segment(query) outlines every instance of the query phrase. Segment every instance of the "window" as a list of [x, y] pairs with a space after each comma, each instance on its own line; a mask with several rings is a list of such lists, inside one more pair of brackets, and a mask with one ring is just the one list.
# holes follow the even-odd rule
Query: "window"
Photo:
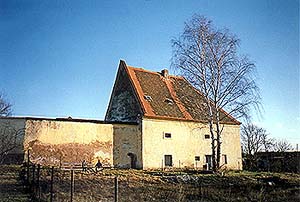
[[148, 102], [152, 101], [152, 97], [148, 95], [144, 95], [144, 98], [148, 101], [150, 101]]
[[195, 161], [200, 161], [200, 156], [195, 156]]
[[227, 155], [223, 154], [222, 156], [222, 160], [223, 164], [227, 164]]
[[210, 139], [210, 135], [209, 134], [205, 134], [205, 139]]
[[173, 105], [173, 100], [169, 98], [165, 98], [165, 102], [169, 104], [169, 105]]
[[171, 133], [164, 133], [164, 137], [167, 138], [171, 138]]
[[165, 155], [164, 158], [165, 162], [165, 166], [172, 166], [173, 165], [172, 160], [172, 155]]
[[207, 166], [207, 168], [209, 171], [212, 167], [212, 155], [205, 155], [206, 162]]

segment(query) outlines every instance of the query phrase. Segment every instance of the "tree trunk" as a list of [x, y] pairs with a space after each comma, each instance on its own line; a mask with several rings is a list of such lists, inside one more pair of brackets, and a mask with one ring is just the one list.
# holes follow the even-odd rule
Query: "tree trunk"
[[209, 121], [210, 132], [211, 136], [211, 141], [212, 157], [212, 170], [215, 171], [217, 170], [216, 167], [217, 169], [216, 164], [216, 151], [215, 138], [213, 126], [213, 121], [211, 121], [213, 120]]
[[216, 137], [217, 135], [216, 140], [217, 143], [216, 148], [216, 169], [217, 171], [220, 167], [221, 153], [221, 134], [219, 122], [217, 120], [216, 127]]

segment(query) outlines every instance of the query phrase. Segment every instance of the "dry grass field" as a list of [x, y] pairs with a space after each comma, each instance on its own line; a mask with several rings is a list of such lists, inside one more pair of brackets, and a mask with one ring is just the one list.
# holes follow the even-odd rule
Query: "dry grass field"
[[[275, 202], [290, 201], [300, 201], [300, 174], [263, 173], [247, 172], [246, 171], [238, 172], [231, 171], [227, 172], [223, 176], [212, 174], [203, 174], [193, 171], [153, 171], [123, 170], [105, 169], [97, 173], [89, 172], [75, 171], [74, 176], [74, 188], [73, 201], [99, 202], [114, 201], [115, 186], [114, 181], [116, 176], [118, 176], [118, 199], [122, 202], [132, 201], [136, 202], [165, 201], [196, 201], [203, 202], [222, 201], [226, 202], [263, 201]], [[55, 168], [53, 182], [53, 201], [70, 201], [71, 194], [70, 191], [70, 171], [62, 171]], [[41, 192], [35, 196], [40, 196], [41, 201], [50, 201], [51, 173], [50, 169], [41, 169], [39, 187], [32, 188], [36, 193]], [[15, 192], [5, 188], [7, 193], [22, 196], [23, 191], [19, 188]], [[10, 180], [15, 180], [17, 174], [13, 174]], [[5, 186], [1, 180], [1, 190]], [[1, 171], [6, 170], [2, 166]], [[2, 192], [1, 198], [4, 196]], [[6, 168], [11, 170], [11, 167]]]
[[26, 192], [19, 177], [20, 167], [21, 166], [0, 166], [0, 201], [3, 202], [25, 202], [30, 201], [30, 194], [26, 193]]

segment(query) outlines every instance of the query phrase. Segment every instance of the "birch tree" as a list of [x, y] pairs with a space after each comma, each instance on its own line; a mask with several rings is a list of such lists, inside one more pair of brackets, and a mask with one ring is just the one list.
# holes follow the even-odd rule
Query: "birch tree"
[[212, 168], [215, 172], [220, 168], [220, 164], [223, 126], [222, 121], [225, 118], [220, 116], [222, 109], [226, 110], [229, 116], [239, 118], [249, 116], [249, 112], [253, 107], [258, 109], [260, 101], [259, 90], [255, 81], [255, 65], [245, 56], [238, 54], [238, 50], [240, 41], [236, 36], [230, 33], [228, 29], [219, 29], [215, 28], [210, 20], [202, 16], [194, 15], [191, 19], [185, 23], [184, 31], [179, 38], [172, 40], [173, 53], [172, 66], [176, 69], [180, 71], [182, 75], [198, 89], [202, 92], [205, 99], [205, 104], [208, 116], [207, 119], [211, 136], [212, 164]]

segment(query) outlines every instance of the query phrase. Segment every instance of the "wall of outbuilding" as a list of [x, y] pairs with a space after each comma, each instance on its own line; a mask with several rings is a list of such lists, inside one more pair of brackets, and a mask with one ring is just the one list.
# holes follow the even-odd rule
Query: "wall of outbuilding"
[[140, 135], [140, 131], [137, 125], [127, 124], [119, 124], [80, 122], [49, 120], [26, 120], [26, 133], [24, 141], [24, 149], [26, 153], [29, 150], [31, 162], [47, 165], [55, 165], [59, 166], [63, 163], [79, 163], [85, 160], [90, 163], [95, 164], [98, 160], [107, 165], [126, 168], [130, 167], [130, 158], [127, 154], [131, 152], [137, 155], [137, 166], [141, 169], [141, 152], [137, 152], [142, 150], [139, 143]]
[[98, 159], [105, 163], [113, 164], [112, 152], [113, 150], [113, 124], [107, 124], [84, 122], [61, 121], [53, 120], [32, 120], [30, 119], [26, 121], [26, 133], [24, 141], [24, 149], [27, 153], [29, 149], [30, 156], [30, 160], [35, 163], [46, 165], [59, 165], [66, 162], [79, 163], [85, 160], [91, 163], [95, 163]]

